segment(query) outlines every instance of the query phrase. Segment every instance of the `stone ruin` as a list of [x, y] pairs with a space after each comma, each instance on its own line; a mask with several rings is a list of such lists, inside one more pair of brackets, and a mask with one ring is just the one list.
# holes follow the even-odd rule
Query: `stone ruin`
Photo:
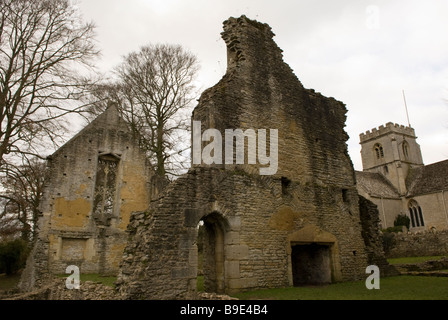
[[[192, 121], [201, 121], [200, 150], [208, 144], [203, 133], [209, 128], [217, 129], [224, 137], [226, 129], [253, 130], [276, 129], [278, 133], [278, 145], [272, 139], [266, 144], [267, 154], [278, 151], [278, 166], [274, 174], [260, 175], [260, 169], [267, 167], [264, 163], [231, 162], [193, 163], [191, 169], [157, 194], [147, 185], [148, 202], [140, 202], [148, 207], [132, 213], [127, 226], [127, 237], [118, 273], [117, 290], [123, 299], [187, 299], [196, 297], [198, 270], [198, 226], [202, 224], [205, 231], [203, 245], [204, 291], [229, 294], [254, 289], [330, 283], [334, 282], [365, 279], [367, 266], [371, 264], [388, 267], [382, 251], [378, 230], [377, 209], [367, 200], [358, 196], [353, 166], [347, 150], [348, 136], [344, 130], [347, 109], [343, 103], [304, 87], [282, 58], [282, 51], [273, 40], [274, 34], [268, 25], [242, 17], [225, 20], [222, 36], [227, 46], [227, 72], [217, 84], [203, 92], [192, 116]], [[226, 149], [222, 143], [222, 150], [214, 150], [214, 154], [225, 155]], [[115, 218], [119, 219], [119, 211], [115, 211]]]
[[157, 189], [151, 185], [156, 179], [145, 153], [138, 146], [133, 135], [126, 122], [121, 118], [115, 105], [111, 105], [107, 110], [88, 125], [47, 159], [47, 174], [43, 197], [40, 206], [41, 215], [38, 226], [38, 236], [26, 267], [22, 274], [21, 285], [22, 290], [36, 288], [52, 274], [64, 274], [68, 265], [75, 265], [84, 273], [98, 273], [102, 275], [117, 275], [123, 251], [127, 241], [127, 226], [132, 212], [144, 210], [148, 207], [151, 196], [150, 192]]
[[[366, 267], [374, 261], [382, 266], [386, 264], [381, 252], [381, 244], [372, 250], [379, 240], [377, 227], [363, 226], [360, 215], [360, 205], [352, 163], [348, 154], [346, 142], [348, 137], [344, 129], [347, 111], [343, 103], [304, 87], [282, 58], [282, 51], [273, 40], [273, 33], [268, 25], [242, 17], [225, 20], [222, 36], [227, 46], [227, 72], [215, 86], [203, 92], [193, 113], [192, 121], [200, 121], [202, 138], [206, 128], [216, 128], [224, 137], [226, 129], [278, 129], [278, 168], [274, 175], [260, 175], [259, 170], [264, 164], [240, 164], [232, 163], [194, 164], [188, 172], [170, 184], [158, 198], [153, 200], [147, 211], [132, 215], [128, 228], [129, 235], [117, 283], [119, 292], [127, 299], [182, 299], [191, 297], [195, 293], [198, 270], [198, 225], [202, 220], [205, 230], [203, 273], [205, 291], [230, 294], [246, 290], [297, 285], [320, 284], [366, 278]], [[203, 139], [201, 148], [208, 144]]]

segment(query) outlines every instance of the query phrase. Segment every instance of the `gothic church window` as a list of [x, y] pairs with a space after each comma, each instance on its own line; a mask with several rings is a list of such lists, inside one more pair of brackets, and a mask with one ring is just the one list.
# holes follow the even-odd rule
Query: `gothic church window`
[[419, 227], [424, 226], [424, 222], [422, 210], [418, 203], [414, 200], [409, 201], [409, 211], [411, 222], [411, 226], [414, 227]]
[[94, 194], [93, 213], [94, 217], [102, 219], [109, 218], [113, 216], [116, 191], [116, 184], [119, 158], [110, 154], [99, 156], [98, 161]]

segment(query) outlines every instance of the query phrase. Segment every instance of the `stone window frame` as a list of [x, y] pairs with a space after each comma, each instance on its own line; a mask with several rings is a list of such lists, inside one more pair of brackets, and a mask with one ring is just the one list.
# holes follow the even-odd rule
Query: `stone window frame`
[[92, 212], [94, 216], [98, 219], [99, 218], [102, 220], [106, 219], [115, 218], [118, 216], [118, 205], [117, 207], [119, 196], [118, 194], [119, 190], [118, 182], [120, 174], [120, 168], [122, 160], [121, 155], [110, 152], [103, 152], [99, 151], [98, 153], [95, 170], [95, 178], [93, 200], [95, 203], [95, 189], [97, 184], [98, 172], [98, 164], [101, 159], [106, 160], [112, 161], [116, 161], [116, 166], [117, 170], [115, 180], [115, 189], [113, 198], [114, 202], [112, 212], [112, 214], [107, 216], [102, 216], [95, 215], [95, 205], [93, 202]]
[[84, 261], [90, 257], [86, 256], [85, 252], [83, 253], [83, 257], [81, 260], [77, 259], [64, 259], [64, 241], [77, 241], [75, 240], [82, 241], [80, 240], [87, 242], [85, 243], [86, 247], [88, 245], [88, 241], [92, 239], [92, 234], [88, 232], [74, 232], [66, 231], [57, 235], [57, 249], [54, 256], [55, 256], [56, 260], [63, 261], [74, 261], [72, 260], [80, 261]]
[[408, 208], [410, 216], [411, 222], [411, 227], [415, 228], [418, 227], [423, 227], [425, 226], [424, 222], [423, 213], [421, 207], [416, 200], [412, 199], [411, 199], [408, 204]]
[[384, 158], [384, 150], [381, 144], [380, 143], [376, 143], [374, 146], [374, 150], [376, 157], [377, 160]]

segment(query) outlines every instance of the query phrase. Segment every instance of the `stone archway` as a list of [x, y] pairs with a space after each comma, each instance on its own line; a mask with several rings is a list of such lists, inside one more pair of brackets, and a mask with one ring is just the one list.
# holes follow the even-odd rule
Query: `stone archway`
[[207, 292], [225, 293], [226, 289], [225, 254], [225, 242], [226, 234], [229, 228], [227, 220], [222, 215], [215, 211], [205, 216], [201, 220], [203, 223], [204, 232], [202, 242], [203, 265], [204, 289]]
[[342, 278], [339, 256], [339, 250], [336, 237], [332, 234], [323, 230], [316, 226], [309, 224], [288, 236], [287, 250], [289, 254], [289, 265], [290, 285], [298, 286], [303, 285], [315, 285], [326, 284], [341, 280]]

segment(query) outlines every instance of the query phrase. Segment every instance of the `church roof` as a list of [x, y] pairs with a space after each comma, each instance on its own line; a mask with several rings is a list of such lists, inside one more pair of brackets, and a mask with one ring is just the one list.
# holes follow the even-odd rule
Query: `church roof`
[[396, 199], [399, 198], [399, 194], [397, 190], [382, 174], [374, 172], [356, 171], [356, 179], [358, 188], [362, 188], [366, 193], [373, 197], [388, 198]]
[[436, 163], [420, 167], [414, 168], [410, 170], [406, 182], [408, 192], [407, 196], [410, 197], [418, 195], [431, 193], [435, 192], [439, 192], [443, 190], [448, 190], [448, 160], [444, 160]]

